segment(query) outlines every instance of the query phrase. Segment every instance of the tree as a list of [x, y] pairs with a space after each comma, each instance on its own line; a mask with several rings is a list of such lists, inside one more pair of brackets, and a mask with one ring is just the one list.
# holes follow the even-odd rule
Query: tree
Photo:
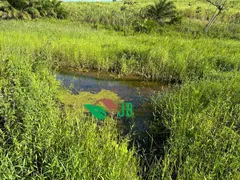
[[29, 6], [29, 1], [27, 0], [7, 0], [10, 5], [15, 8], [21, 11], [25, 10], [23, 9]]
[[142, 13], [145, 18], [154, 20], [160, 24], [168, 23], [172, 23], [178, 20], [176, 9], [176, 8], [173, 2], [171, 1], [165, 0], [161, 0], [152, 5], [147, 6], [143, 13]]
[[209, 29], [212, 24], [216, 21], [218, 16], [225, 10], [227, 9], [227, 0], [206, 0], [207, 2], [216, 7], [216, 11], [215, 11], [213, 16], [212, 17], [209, 21], [207, 25], [206, 24], [205, 32], [208, 32]]

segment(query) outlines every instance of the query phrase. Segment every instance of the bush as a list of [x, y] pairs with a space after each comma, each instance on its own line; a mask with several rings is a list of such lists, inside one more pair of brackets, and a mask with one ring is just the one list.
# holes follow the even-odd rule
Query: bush
[[0, 9], [1, 13], [0, 14], [0, 18], [5, 19], [13, 19], [11, 18], [20, 19], [28, 19], [28, 16], [25, 14], [28, 13], [31, 17], [33, 19], [38, 18], [46, 16], [51, 17], [62, 19], [66, 18], [68, 14], [66, 10], [62, 7], [61, 2], [62, 1], [54, 0], [17, 0], [19, 1], [13, 0], [7, 0], [3, 2], [0, 2]]
[[154, 20], [145, 19], [143, 20], [137, 20], [135, 23], [134, 27], [134, 31], [137, 32], [149, 33], [157, 29], [158, 25]]

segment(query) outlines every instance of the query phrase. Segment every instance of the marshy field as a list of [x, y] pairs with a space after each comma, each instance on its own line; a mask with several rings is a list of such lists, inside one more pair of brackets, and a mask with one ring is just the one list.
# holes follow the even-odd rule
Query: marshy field
[[[172, 1], [160, 0], [128, 0], [117, 2], [60, 2], [56, 0], [0, 0], [0, 179], [102, 179], [117, 180], [152, 179], [195, 180], [209, 179], [240, 180], [240, 2], [227, 0], [176, 0]], [[100, 121], [88, 112], [84, 105], [91, 104], [102, 98], [108, 98], [119, 105], [123, 102], [132, 102], [134, 115], [130, 118], [121, 118], [109, 115], [104, 121]], [[99, 104], [104, 108], [104, 104]]]

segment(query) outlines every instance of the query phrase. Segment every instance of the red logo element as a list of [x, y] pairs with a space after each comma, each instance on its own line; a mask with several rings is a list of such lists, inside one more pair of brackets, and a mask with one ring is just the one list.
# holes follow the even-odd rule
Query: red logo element
[[114, 103], [111, 99], [104, 98], [99, 100], [93, 105], [99, 104], [98, 103], [102, 102], [104, 105], [105, 106], [109, 109], [110, 112], [115, 114], [116, 112], [117, 114], [118, 109], [118, 105]]

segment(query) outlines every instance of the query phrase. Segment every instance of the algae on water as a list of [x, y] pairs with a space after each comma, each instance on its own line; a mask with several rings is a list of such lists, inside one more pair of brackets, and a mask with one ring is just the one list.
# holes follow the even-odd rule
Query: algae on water
[[[65, 106], [72, 107], [75, 109], [80, 109], [84, 108], [84, 104], [92, 104], [96, 103], [99, 99], [107, 98], [110, 99], [117, 104], [119, 104], [124, 101], [115, 93], [109, 90], [102, 89], [99, 93], [92, 93], [84, 91], [80, 92], [78, 93], [80, 94], [75, 95], [68, 91], [64, 90], [61, 91], [59, 95], [59, 98], [61, 102], [65, 104]], [[104, 105], [100, 103], [97, 105], [102, 105], [104, 108]]]

